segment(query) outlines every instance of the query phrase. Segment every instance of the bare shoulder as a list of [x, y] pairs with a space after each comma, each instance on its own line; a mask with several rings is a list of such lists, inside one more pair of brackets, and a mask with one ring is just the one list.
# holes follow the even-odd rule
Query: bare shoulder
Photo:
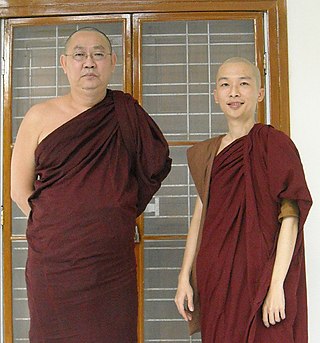
[[32, 106], [26, 113], [23, 120], [31, 125], [35, 124], [39, 124], [43, 121], [45, 121], [52, 111], [52, 107], [57, 106], [58, 99], [51, 99]]
[[47, 117], [51, 115], [56, 109], [60, 107], [62, 102], [63, 102], [62, 97], [57, 97], [59, 98], [50, 99], [44, 102], [39, 103], [32, 106], [27, 112], [25, 116], [26, 120], [39, 122], [43, 120], [47, 119]]
[[26, 113], [19, 129], [18, 136], [22, 136], [21, 137], [24, 141], [25, 139], [38, 141], [42, 131], [43, 131], [46, 126], [49, 119], [52, 115], [59, 107], [61, 102], [60, 98], [56, 98], [37, 104], [33, 105]]

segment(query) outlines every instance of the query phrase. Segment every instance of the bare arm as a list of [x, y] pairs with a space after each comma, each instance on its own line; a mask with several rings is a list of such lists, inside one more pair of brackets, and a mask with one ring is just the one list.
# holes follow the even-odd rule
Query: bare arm
[[191, 312], [194, 308], [193, 303], [193, 292], [192, 288], [190, 284], [190, 277], [192, 266], [195, 256], [198, 236], [199, 232], [201, 215], [202, 209], [202, 203], [198, 195], [196, 202], [193, 216], [191, 222], [188, 234], [184, 256], [182, 265], [178, 281], [178, 286], [175, 298], [175, 302], [179, 312], [186, 321], [191, 319], [191, 315], [185, 311], [184, 306], [185, 301], [187, 301], [188, 307]]
[[276, 255], [270, 286], [262, 308], [262, 313], [264, 325], [267, 327], [274, 325], [284, 319], [285, 319], [285, 297], [283, 285], [291, 262], [297, 236], [298, 228], [298, 217], [287, 217], [283, 218], [278, 239], [277, 246]]
[[23, 120], [19, 129], [13, 151], [11, 165], [11, 198], [23, 212], [27, 216], [29, 215], [30, 207], [27, 200], [33, 191], [33, 185], [35, 178], [35, 167], [34, 156], [35, 150], [38, 144], [39, 128], [40, 130], [38, 116], [35, 109], [30, 109]]

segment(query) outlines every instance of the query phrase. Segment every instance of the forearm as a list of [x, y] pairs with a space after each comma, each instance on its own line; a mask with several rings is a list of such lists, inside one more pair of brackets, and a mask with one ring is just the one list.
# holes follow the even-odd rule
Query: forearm
[[272, 276], [271, 280], [270, 287], [276, 286], [280, 286], [282, 287], [288, 271], [292, 258], [295, 246], [297, 236], [298, 228], [298, 217], [287, 217], [283, 218], [278, 239], [277, 245], [276, 256]]
[[13, 153], [13, 157], [11, 167], [11, 199], [13, 200], [26, 216], [30, 216], [29, 215], [31, 209], [28, 200], [34, 190], [34, 184], [35, 176], [33, 164], [28, 165], [25, 167], [19, 165], [21, 159]]
[[194, 213], [191, 222], [188, 234], [185, 250], [183, 261], [181, 269], [179, 276], [179, 280], [184, 279], [189, 279], [192, 267], [193, 262], [195, 257], [198, 237], [200, 225], [201, 216], [202, 208], [202, 204], [200, 199], [198, 196], [196, 203]]
[[[202, 211], [202, 204], [200, 199], [198, 196], [196, 203], [194, 212], [189, 229], [185, 251], [182, 265], [179, 277], [177, 290], [175, 298], [175, 302], [179, 312], [186, 321], [193, 319], [190, 311], [193, 311], [194, 307], [193, 300], [193, 290], [190, 284], [190, 275], [197, 248], [197, 244], [200, 226], [201, 215]], [[185, 308], [185, 302], [187, 304], [188, 312]]]
[[272, 274], [270, 286], [262, 307], [262, 319], [265, 326], [268, 327], [277, 323], [286, 318], [285, 307], [285, 294], [283, 285], [291, 262], [296, 242], [298, 227], [298, 217], [283, 217], [277, 244], [276, 256]]

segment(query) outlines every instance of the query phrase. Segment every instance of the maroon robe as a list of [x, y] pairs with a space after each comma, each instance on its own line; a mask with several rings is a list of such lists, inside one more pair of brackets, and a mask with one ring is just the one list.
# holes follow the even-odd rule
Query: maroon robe
[[[213, 144], [211, 140], [198, 144], [189, 150], [189, 163], [200, 197], [204, 201], [205, 215], [200, 246], [196, 261], [197, 286], [200, 298], [201, 320], [202, 343], [307, 343], [307, 315], [303, 231], [303, 226], [312, 202], [306, 183], [298, 152], [290, 139], [284, 134], [270, 126], [256, 124], [248, 135], [235, 141], [220, 152], [214, 159], [210, 175], [211, 181], [208, 190], [203, 189], [203, 181], [210, 166], [199, 163], [199, 157], [204, 151], [207, 157], [201, 159], [205, 162], [212, 161], [208, 147]], [[293, 258], [284, 284], [286, 301], [286, 319], [269, 328], [263, 326], [261, 308], [270, 283], [280, 225], [278, 218], [282, 199], [296, 200], [300, 211], [299, 230]]]
[[[30, 343], [133, 343], [137, 341], [137, 298], [136, 267], [134, 249], [134, 230], [136, 217], [160, 186], [161, 182], [169, 172], [171, 161], [168, 155], [168, 146], [157, 126], [131, 96], [124, 95], [123, 100], [133, 105], [139, 126], [133, 129], [136, 133], [137, 147], [134, 162], [124, 142], [115, 108], [114, 91], [108, 90], [105, 99], [93, 107], [67, 122], [48, 135], [38, 146], [35, 153], [36, 173], [38, 177], [34, 186], [35, 190], [29, 200], [32, 211], [29, 218], [27, 227], [28, 255], [26, 270], [27, 289], [30, 313]], [[141, 187], [147, 189], [138, 200], [138, 194]], [[125, 105], [119, 103], [117, 108]]]

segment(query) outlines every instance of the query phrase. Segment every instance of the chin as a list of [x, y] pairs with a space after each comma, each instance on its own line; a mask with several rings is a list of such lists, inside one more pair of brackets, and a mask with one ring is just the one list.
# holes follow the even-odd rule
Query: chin
[[91, 84], [93, 83], [89, 84], [81, 85], [82, 90], [83, 89], [86, 89], [91, 90], [98, 89], [102, 86], [95, 84]]

